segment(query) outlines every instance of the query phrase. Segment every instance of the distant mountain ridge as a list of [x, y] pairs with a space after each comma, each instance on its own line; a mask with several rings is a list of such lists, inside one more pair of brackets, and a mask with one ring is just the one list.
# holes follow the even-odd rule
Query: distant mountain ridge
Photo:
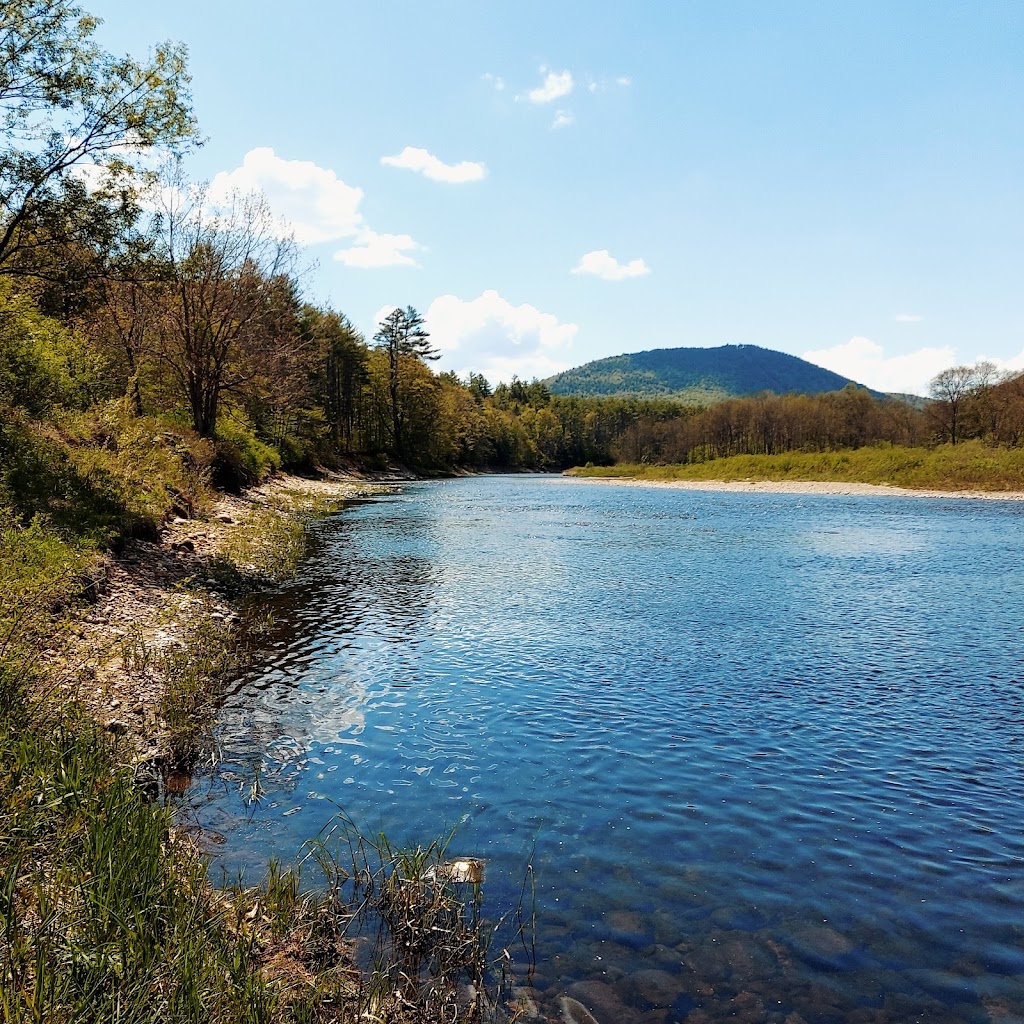
[[769, 391], [779, 394], [794, 393], [814, 394], [839, 390], [855, 381], [792, 355], [752, 345], [725, 345], [711, 348], [671, 348], [650, 350], [600, 359], [563, 372], [547, 381], [552, 394], [585, 397], [615, 397], [672, 398], [702, 404]]

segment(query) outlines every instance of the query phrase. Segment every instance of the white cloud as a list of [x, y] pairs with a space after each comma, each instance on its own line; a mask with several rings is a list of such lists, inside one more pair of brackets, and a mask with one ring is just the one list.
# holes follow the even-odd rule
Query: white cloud
[[220, 172], [210, 181], [209, 195], [212, 202], [225, 201], [233, 191], [245, 193], [263, 192], [273, 212], [287, 222], [297, 241], [303, 244], [316, 244], [353, 236], [365, 228], [359, 206], [365, 194], [360, 188], [348, 185], [330, 169], [321, 167], [311, 161], [289, 160], [279, 157], [270, 147], [258, 147], [246, 153], [241, 166], [229, 172]]
[[1021, 352], [1006, 359], [983, 355], [979, 355], [974, 361], [975, 363], [985, 361], [993, 363], [1001, 372], [1018, 373], [1024, 369], [1024, 349]]
[[423, 249], [409, 234], [396, 234], [378, 233], [365, 228], [357, 236], [355, 246], [334, 252], [334, 260], [353, 268], [372, 269], [395, 266], [418, 266], [417, 261], [408, 253]]
[[530, 102], [536, 104], [546, 104], [568, 95], [572, 92], [574, 85], [573, 77], [570, 71], [554, 72], [541, 68], [544, 79], [541, 85], [529, 91], [525, 96]]
[[558, 110], [552, 123], [551, 127], [553, 130], [569, 126], [574, 123], [575, 118], [571, 111], [563, 110]]
[[628, 76], [621, 76], [615, 79], [617, 85], [621, 87], [628, 87], [632, 85], [632, 79]]
[[264, 194], [272, 212], [281, 220], [282, 231], [292, 234], [300, 244], [311, 245], [346, 239], [354, 244], [334, 253], [334, 259], [350, 267], [373, 268], [418, 264], [410, 254], [423, 248], [408, 234], [377, 233], [367, 225], [359, 208], [364, 196], [363, 190], [345, 183], [331, 169], [321, 167], [313, 162], [280, 158], [269, 146], [249, 150], [240, 166], [231, 171], [218, 173], [210, 183], [207, 199], [213, 203], [226, 202], [234, 192]]
[[453, 165], [445, 163], [425, 149], [406, 146], [399, 155], [381, 157], [382, 165], [406, 169], [422, 174], [431, 180], [449, 183], [464, 183], [478, 181], [486, 176], [486, 166], [481, 162], [463, 161]]
[[637, 258], [625, 264], [621, 264], [606, 250], [597, 250], [585, 254], [571, 271], [575, 274], [590, 274], [609, 281], [618, 281], [647, 275], [651, 272], [643, 259]]
[[470, 371], [482, 373], [493, 383], [510, 380], [513, 375], [526, 379], [549, 376], [570, 366], [561, 355], [570, 348], [578, 330], [575, 323], [562, 323], [552, 314], [543, 312], [529, 304], [514, 305], [494, 290], [487, 290], [474, 299], [465, 301], [450, 293], [434, 299], [424, 316], [432, 341], [442, 354], [442, 365], [464, 376]]
[[925, 347], [903, 355], [887, 356], [882, 346], [866, 337], [854, 337], [847, 342], [830, 348], [805, 352], [802, 358], [879, 391], [927, 395], [929, 382], [937, 373], [957, 363], [956, 352], [950, 347]]
[[500, 77], [488, 72], [481, 76], [483, 80], [491, 84], [496, 91], [504, 91], [505, 87], [505, 81]]
[[94, 192], [103, 186], [108, 180], [108, 171], [104, 165], [93, 163], [80, 163], [72, 165], [69, 169], [69, 174], [82, 182], [89, 193]]
[[895, 322], [900, 323], [916, 323], [921, 322], [925, 319], [923, 316], [915, 314], [899, 313], [894, 318]]

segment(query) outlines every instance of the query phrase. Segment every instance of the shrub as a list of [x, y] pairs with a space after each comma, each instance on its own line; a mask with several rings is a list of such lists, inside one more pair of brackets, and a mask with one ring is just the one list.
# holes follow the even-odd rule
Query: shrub
[[238, 412], [221, 418], [217, 430], [214, 476], [219, 485], [229, 489], [237, 490], [244, 486], [257, 483], [281, 467], [281, 458], [277, 450], [259, 439], [250, 421]]

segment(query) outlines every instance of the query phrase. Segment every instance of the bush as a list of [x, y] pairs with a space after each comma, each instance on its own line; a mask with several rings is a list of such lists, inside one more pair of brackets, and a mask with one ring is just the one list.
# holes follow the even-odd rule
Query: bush
[[236, 491], [243, 487], [257, 483], [264, 479], [271, 473], [281, 468], [281, 457], [277, 450], [259, 439], [250, 421], [238, 412], [221, 418], [218, 424], [216, 442], [216, 455], [213, 469], [215, 481], [219, 486]]
[[10, 285], [0, 282], [0, 404], [22, 407], [33, 416], [45, 415], [57, 407], [85, 408], [93, 401], [109, 395], [109, 374], [106, 362], [81, 335], [39, 312], [27, 297], [13, 294]]
[[158, 419], [134, 416], [124, 398], [95, 407], [90, 413], [63, 413], [53, 425], [39, 425], [16, 415], [0, 429], [0, 500], [19, 512], [24, 522], [36, 514], [45, 514], [53, 526], [64, 533], [107, 545], [124, 536], [154, 537], [169, 514], [193, 515], [208, 502], [213, 445], [186, 430], [167, 431]]

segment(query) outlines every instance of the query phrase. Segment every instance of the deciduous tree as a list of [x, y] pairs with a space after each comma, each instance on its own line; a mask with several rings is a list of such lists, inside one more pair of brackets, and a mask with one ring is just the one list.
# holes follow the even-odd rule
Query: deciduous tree
[[190, 106], [185, 48], [179, 44], [160, 43], [145, 62], [107, 53], [93, 39], [99, 21], [68, 0], [4, 0], [0, 5], [0, 273], [32, 273], [40, 270], [39, 252], [61, 244], [110, 245], [112, 237], [134, 221], [137, 211], [134, 181], [142, 156], [157, 147], [180, 148], [198, 137]]
[[160, 276], [145, 292], [157, 310], [151, 321], [156, 357], [190, 410], [193, 428], [203, 437], [213, 437], [223, 397], [233, 394], [242, 399], [247, 390], [271, 388], [288, 380], [290, 361], [296, 358], [305, 343], [296, 325], [297, 288], [293, 278], [297, 251], [293, 240], [281, 236], [281, 229], [262, 197], [235, 195], [222, 207], [211, 207], [203, 190], [193, 190], [186, 199], [181, 189], [168, 191], [170, 198], [159, 225], [154, 248]]

